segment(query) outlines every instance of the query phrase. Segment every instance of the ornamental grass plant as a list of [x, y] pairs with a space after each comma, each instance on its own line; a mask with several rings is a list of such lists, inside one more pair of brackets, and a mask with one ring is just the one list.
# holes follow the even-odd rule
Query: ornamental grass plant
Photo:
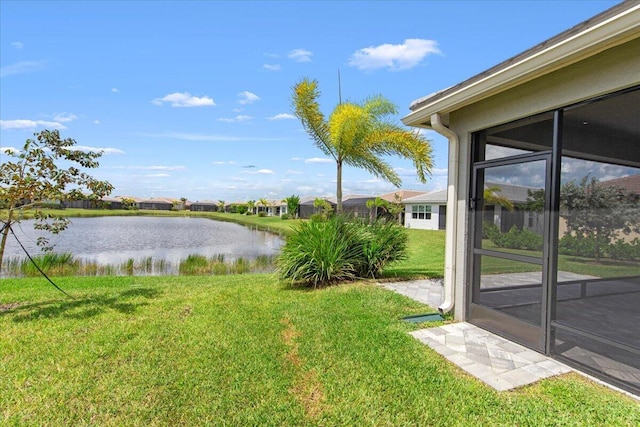
[[353, 217], [339, 215], [323, 219], [316, 219], [298, 224], [282, 249], [277, 261], [277, 271], [282, 279], [301, 286], [320, 287], [361, 278], [374, 278], [379, 277], [384, 267], [391, 262], [406, 259], [408, 238], [405, 229], [393, 223], [377, 222], [370, 224]]

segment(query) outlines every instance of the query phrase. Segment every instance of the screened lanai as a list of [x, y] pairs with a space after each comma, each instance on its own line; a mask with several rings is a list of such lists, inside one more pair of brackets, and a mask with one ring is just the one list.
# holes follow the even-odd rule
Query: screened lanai
[[[471, 286], [469, 312], [470, 321], [549, 354], [630, 391], [640, 394], [640, 118], [640, 87], [637, 86], [473, 133], [470, 212], [471, 258], [470, 268]], [[504, 191], [515, 188], [522, 191]]]

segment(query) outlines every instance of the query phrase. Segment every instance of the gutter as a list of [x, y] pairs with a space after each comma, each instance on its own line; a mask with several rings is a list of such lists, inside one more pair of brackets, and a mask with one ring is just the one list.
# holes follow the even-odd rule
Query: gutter
[[431, 114], [430, 127], [435, 131], [447, 138], [449, 142], [448, 177], [447, 200], [446, 230], [445, 251], [444, 298], [443, 302], [437, 309], [442, 313], [448, 313], [453, 309], [454, 305], [455, 289], [456, 255], [457, 227], [457, 185], [455, 185], [458, 178], [459, 148], [459, 139], [458, 135], [442, 124], [440, 113]]

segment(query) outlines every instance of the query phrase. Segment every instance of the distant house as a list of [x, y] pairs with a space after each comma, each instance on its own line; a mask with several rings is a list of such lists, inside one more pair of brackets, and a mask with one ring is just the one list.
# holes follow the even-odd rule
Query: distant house
[[101, 207], [100, 200], [81, 199], [79, 200], [65, 200], [60, 203], [63, 208], [89, 209], [97, 209]]
[[496, 225], [501, 232], [506, 233], [514, 226], [519, 230], [527, 229], [538, 233], [542, 233], [544, 224], [544, 213], [535, 211], [527, 208], [526, 203], [531, 200], [536, 191], [540, 191], [544, 192], [544, 188], [538, 188], [500, 183], [486, 182], [484, 187], [486, 191], [491, 192], [499, 200], [509, 201], [505, 204], [501, 204], [495, 201], [491, 201], [491, 195], [487, 194], [485, 198], [485, 204], [483, 212], [483, 219], [484, 223], [490, 223]]
[[347, 215], [351, 215], [358, 218], [370, 218], [372, 209], [366, 206], [368, 201], [375, 200], [376, 196], [352, 195], [348, 195], [344, 197], [342, 203], [343, 213]]
[[426, 193], [425, 191], [407, 190], [398, 190], [378, 196], [380, 198], [388, 202], [392, 203], [396, 202], [397, 203], [409, 198], [418, 196]]
[[[409, 190], [397, 190], [395, 191], [378, 196], [380, 198], [392, 204], [402, 204], [402, 201], [409, 198], [418, 196], [427, 193], [423, 191]], [[393, 218], [401, 224], [405, 224], [405, 216], [406, 210], [403, 204], [403, 210], [399, 213], [397, 218]], [[392, 219], [390, 214], [386, 214], [388, 219]]]
[[[322, 212], [322, 208], [315, 207], [315, 202], [319, 197], [308, 196], [301, 199], [299, 206], [299, 217], [303, 219], [309, 219], [312, 215], [317, 214]], [[335, 202], [325, 198], [320, 198], [327, 201], [331, 206], [335, 213], [336, 204]]]
[[139, 202], [139, 208], [142, 210], [172, 210], [174, 203], [178, 200], [166, 198], [153, 198], [151, 199], [146, 199]]
[[410, 228], [432, 230], [444, 230], [446, 222], [446, 213], [447, 191], [446, 189], [421, 194], [413, 197], [406, 198], [402, 202], [405, 207], [405, 215], [404, 224], [406, 228]]
[[281, 200], [269, 200], [269, 204], [266, 208], [267, 214], [269, 216], [281, 216], [287, 213], [287, 204]]
[[190, 203], [190, 211], [199, 212], [218, 212], [218, 202], [207, 200], [202, 201], [198, 201]]

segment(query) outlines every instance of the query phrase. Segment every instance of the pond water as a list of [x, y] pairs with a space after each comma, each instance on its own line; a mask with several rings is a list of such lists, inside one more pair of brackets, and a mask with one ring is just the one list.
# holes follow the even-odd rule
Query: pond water
[[[71, 252], [78, 259], [103, 265], [114, 265], [123, 263], [130, 259], [138, 260], [150, 257], [154, 260], [162, 260], [175, 265], [192, 253], [209, 257], [221, 255], [228, 262], [239, 258], [252, 259], [264, 255], [270, 256], [277, 255], [284, 242], [279, 236], [233, 223], [217, 221], [203, 218], [175, 217], [131, 217], [71, 218], [72, 222], [66, 230], [57, 235], [46, 234], [33, 230], [33, 221], [24, 221], [13, 227], [14, 233], [32, 256], [42, 253], [36, 244], [37, 237], [42, 235], [50, 237], [49, 242], [54, 245], [53, 251], [59, 253]], [[5, 254], [5, 260], [12, 258], [24, 258], [25, 254], [11, 234], [8, 236]]]

